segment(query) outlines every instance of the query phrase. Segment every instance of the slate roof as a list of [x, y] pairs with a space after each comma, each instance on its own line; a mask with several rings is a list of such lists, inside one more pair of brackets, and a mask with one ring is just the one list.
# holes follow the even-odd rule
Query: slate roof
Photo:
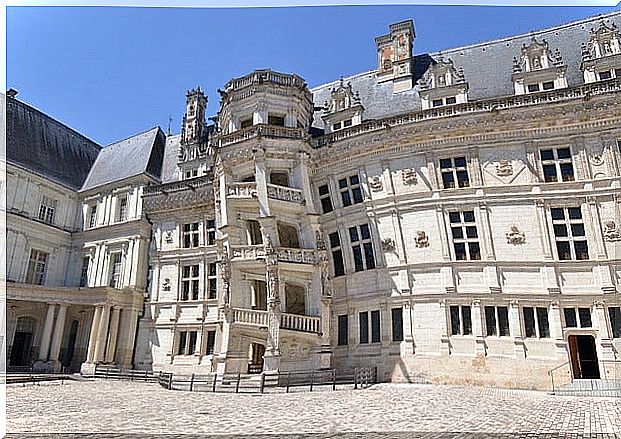
[[179, 173], [177, 164], [178, 162], [178, 157], [180, 150], [180, 141], [181, 135], [167, 136], [166, 142], [161, 175], [161, 182], [166, 183], [179, 180]]
[[100, 150], [101, 146], [72, 129], [31, 106], [14, 98], [6, 97], [6, 147], [7, 161], [25, 168], [35, 173], [75, 190], [79, 189], [83, 184]]
[[[520, 57], [522, 45], [530, 43], [532, 37], [536, 37], [539, 42], [546, 40], [552, 53], [558, 48], [567, 67], [566, 75], [569, 87], [583, 84], [583, 75], [580, 69], [581, 57], [581, 44], [588, 41], [591, 29], [599, 27], [600, 23], [614, 23], [621, 28], [621, 10], [609, 14], [593, 17], [552, 28], [460, 48], [445, 50], [437, 53], [416, 55], [414, 59], [413, 78], [414, 84], [421, 78], [431, 62], [441, 56], [452, 59], [457, 69], [463, 68], [469, 87], [468, 97], [469, 101], [512, 95], [514, 90], [511, 78], [513, 71], [513, 57]], [[393, 93], [393, 82], [378, 83], [376, 77], [376, 69], [344, 78], [345, 83], [351, 82], [353, 91], [359, 93], [365, 111], [363, 116], [365, 120], [374, 119], [422, 109], [417, 84], [413, 89], [400, 93]], [[315, 106], [320, 107], [329, 99], [331, 89], [339, 84], [339, 80], [311, 88]], [[320, 128], [324, 125], [321, 119], [322, 111], [315, 111], [313, 126]]]
[[162, 162], [164, 157], [165, 135], [159, 127], [155, 127], [144, 132], [112, 144], [102, 149], [97, 158], [81, 190], [84, 191], [127, 178], [143, 174], [147, 174], [159, 180], [162, 169]]

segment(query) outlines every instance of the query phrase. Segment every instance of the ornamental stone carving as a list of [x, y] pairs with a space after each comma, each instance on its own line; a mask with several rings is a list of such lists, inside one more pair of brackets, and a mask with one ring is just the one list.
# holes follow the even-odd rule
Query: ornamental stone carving
[[595, 166], [600, 166], [604, 164], [603, 154], [595, 154], [590, 157], [590, 159], [591, 163]]
[[425, 231], [416, 231], [415, 243], [416, 247], [421, 248], [428, 247], [429, 245], [429, 239]]
[[403, 169], [402, 172], [402, 180], [404, 185], [415, 185], [418, 183], [416, 171], [414, 168], [409, 168], [407, 169]]
[[325, 243], [323, 237], [323, 233], [319, 230], [318, 229], [315, 233], [316, 241], [316, 246], [317, 250], [325, 250], [326, 248]]
[[509, 230], [506, 234], [507, 243], [514, 245], [520, 245], [525, 243], [525, 235], [524, 233], [520, 231], [518, 227], [514, 225], [512, 225]]
[[171, 280], [168, 278], [164, 278], [164, 283], [163, 281], [162, 287], [163, 291], [170, 291], [171, 289]]
[[621, 240], [621, 228], [613, 220], [609, 220], [604, 222], [604, 240], [613, 242]]
[[388, 237], [381, 240], [381, 247], [384, 252], [390, 252], [395, 251], [396, 247], [396, 243], [395, 242], [392, 238]]
[[513, 175], [513, 166], [511, 162], [503, 159], [499, 161], [496, 165], [496, 175], [502, 177], [510, 176]]
[[382, 180], [380, 176], [371, 176], [369, 179], [369, 186], [373, 192], [378, 192], [382, 190], [383, 188], [383, 184]]
[[171, 230], [165, 232], [164, 239], [165, 243], [170, 244], [174, 243], [173, 242], [173, 235]]

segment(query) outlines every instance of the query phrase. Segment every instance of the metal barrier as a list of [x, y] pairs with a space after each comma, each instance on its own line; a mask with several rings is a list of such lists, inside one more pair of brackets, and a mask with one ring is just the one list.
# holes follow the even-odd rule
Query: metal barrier
[[122, 380], [154, 382], [158, 380], [158, 377], [151, 371], [146, 370], [124, 369], [102, 365], [96, 365], [93, 377], [97, 378]]

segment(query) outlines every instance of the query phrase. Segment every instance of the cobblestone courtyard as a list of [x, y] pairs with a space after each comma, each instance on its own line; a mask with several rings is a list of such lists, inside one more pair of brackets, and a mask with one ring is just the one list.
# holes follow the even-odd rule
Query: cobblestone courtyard
[[530, 433], [528, 437], [535, 433], [574, 433], [581, 434], [608, 433], [607, 437], [614, 437], [621, 432], [621, 401], [611, 398], [560, 397], [540, 392], [444, 386], [381, 384], [365, 390], [349, 390], [309, 392], [257, 394], [194, 393], [165, 390], [156, 384], [110, 381], [71, 382], [21, 386], [7, 386], [7, 433], [20, 433], [12, 437], [36, 437], [33, 433], [95, 433], [100, 432], [115, 433], [112, 437], [125, 437], [131, 433], [162, 434], [217, 434], [252, 437], [261, 434], [297, 434], [320, 433], [316, 437], [362, 437], [352, 432], [377, 432], [364, 437], [427, 437], [425, 432], [453, 432], [455, 437], [499, 437], [503, 434]]

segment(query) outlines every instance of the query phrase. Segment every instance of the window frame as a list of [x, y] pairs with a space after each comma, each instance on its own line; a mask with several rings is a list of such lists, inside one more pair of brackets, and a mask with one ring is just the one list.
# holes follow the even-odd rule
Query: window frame
[[[522, 314], [524, 326], [524, 338], [543, 339], [547, 339], [551, 338], [549, 322], [549, 310], [547, 307], [535, 306], [524, 306], [522, 309]], [[527, 318], [526, 313], [528, 309], [530, 314], [532, 311], [532, 328], [527, 327]], [[543, 312], [545, 312], [545, 320], [543, 317]], [[532, 333], [529, 331], [532, 330]]]
[[129, 200], [129, 195], [117, 196], [116, 210], [115, 219], [117, 223], [124, 222], [128, 220]]
[[[471, 305], [449, 305], [449, 318], [450, 332], [449, 330], [451, 336], [473, 336], [472, 323], [472, 309]], [[458, 312], [456, 314], [458, 326], [456, 329], [454, 326], [455, 318], [454, 311]], [[466, 314], [469, 318], [464, 318]], [[466, 326], [466, 320], [468, 324]], [[467, 310], [467, 313], [464, 311]]]
[[[333, 264], [334, 277], [346, 275], [346, 271], [345, 262], [343, 256], [343, 248], [342, 244], [338, 230], [333, 232], [328, 235], [329, 237], [330, 250], [332, 258]], [[332, 238], [336, 237], [336, 239]]]
[[217, 299], [217, 263], [211, 261], [208, 265], [207, 278], [208, 288], [207, 295], [207, 299]]
[[[333, 212], [334, 208], [331, 197], [329, 184], [327, 183], [317, 187], [320, 203], [322, 210], [322, 214], [327, 214]], [[322, 188], [325, 188], [325, 192], [323, 192]]]
[[108, 286], [117, 289], [122, 289], [123, 255], [121, 251], [113, 251], [109, 253], [109, 271]]
[[[561, 147], [543, 148], [539, 149], [539, 159], [541, 166], [541, 174], [544, 183], [552, 183], [571, 182], [576, 181], [575, 169], [573, 161], [573, 156], [571, 146]], [[565, 179], [564, 166], [570, 165], [571, 173], [566, 175], [571, 175], [571, 178]], [[559, 157], [559, 151], [568, 151], [568, 157]], [[554, 180], [548, 178], [548, 175], [552, 176], [552, 174], [547, 174], [546, 169], [554, 171]], [[551, 153], [552, 158], [544, 158], [544, 154], [546, 154]]]
[[400, 342], [404, 341], [404, 330], [403, 307], [395, 307], [391, 309], [391, 322], [392, 342]]
[[31, 248], [28, 261], [25, 279], [25, 283], [35, 285], [44, 285], [45, 283], [50, 253], [39, 249]]
[[364, 199], [360, 175], [356, 173], [340, 179], [338, 181], [339, 191], [341, 195], [341, 207], [345, 208], [357, 204], [363, 203]]
[[[583, 215], [581, 206], [564, 206], [560, 207], [550, 207], [550, 215], [554, 240], [556, 256], [559, 261], [568, 260], [574, 261], [579, 260], [590, 260], [589, 247]], [[566, 243], [569, 250], [569, 257], [565, 257], [566, 250], [561, 251], [560, 244]], [[584, 247], [579, 253], [576, 246], [577, 243]], [[579, 217], [572, 218], [576, 212], [579, 213]], [[562, 220], [557, 214], [562, 213]], [[560, 232], [564, 230], [565, 236]], [[580, 255], [585, 257], [577, 257]]]
[[58, 201], [49, 197], [42, 195], [41, 200], [39, 205], [39, 209], [37, 218], [46, 224], [53, 225], [55, 220]]
[[348, 314], [337, 315], [337, 346], [347, 346], [348, 344], [349, 331], [348, 326]]
[[[464, 156], [453, 156], [439, 159], [438, 165], [440, 172], [440, 179], [442, 183], [442, 189], [448, 190], [449, 189], [458, 189], [471, 187], [470, 181], [470, 177], [468, 169], [468, 158], [465, 154]], [[463, 159], [463, 166], [457, 164], [458, 159], [460, 164]], [[448, 177], [450, 177], [450, 182], [448, 181]]]
[[208, 219], [206, 223], [206, 245], [215, 245], [216, 243], [217, 229], [216, 224], [216, 220], [214, 219]]
[[200, 264], [196, 263], [188, 264], [180, 266], [180, 287], [178, 297], [178, 301], [186, 302], [189, 301], [194, 301], [198, 300], [200, 291]]
[[377, 268], [370, 227], [368, 223], [354, 226], [348, 227], [351, 248], [354, 262], [354, 268], [355, 272], [370, 270]]
[[[478, 230], [477, 217], [475, 213], [475, 209], [470, 210], [453, 210], [447, 212], [448, 226], [452, 243], [452, 249], [454, 260], [459, 261], [478, 261], [482, 260], [482, 251], [478, 234]], [[459, 215], [459, 221], [456, 220], [455, 214]], [[458, 256], [462, 254], [466, 256], [463, 258]], [[471, 214], [472, 220], [467, 219]], [[474, 231], [474, 236], [469, 236]], [[463, 251], [457, 249], [463, 247]], [[477, 254], [479, 257], [472, 257]], [[478, 248], [478, 254], [476, 251]]]
[[[511, 332], [510, 323], [508, 315], [508, 307], [501, 305], [484, 305], [485, 325], [485, 331], [486, 337], [511, 337]], [[490, 326], [488, 321], [492, 308], [493, 312], [494, 324]], [[503, 310], [502, 314], [499, 310]], [[506, 322], [506, 326], [502, 324]]]
[[[181, 227], [181, 247], [187, 249], [200, 247], [200, 222], [196, 221], [191, 223], [183, 223]], [[185, 242], [187, 237], [187, 243]]]

